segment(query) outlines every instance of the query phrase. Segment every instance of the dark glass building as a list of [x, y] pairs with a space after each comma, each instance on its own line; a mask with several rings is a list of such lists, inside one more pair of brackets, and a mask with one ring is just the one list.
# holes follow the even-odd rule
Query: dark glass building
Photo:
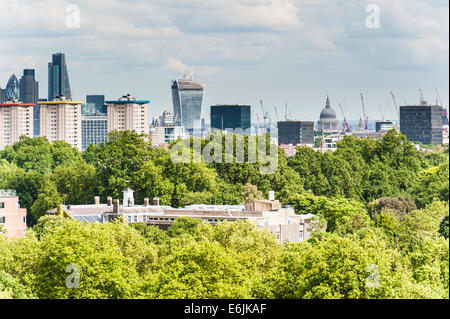
[[89, 109], [91, 113], [95, 114], [99, 114], [106, 115], [107, 111], [107, 106], [105, 103], [105, 96], [103, 95], [86, 95], [86, 104], [88, 105], [87, 109]]
[[228, 128], [233, 130], [238, 129], [246, 130], [251, 128], [251, 105], [215, 105], [210, 107], [211, 125], [211, 129], [219, 129], [225, 132]]
[[277, 123], [278, 125], [278, 141], [279, 145], [284, 144], [290, 144], [294, 145], [301, 144], [314, 144], [314, 121], [282, 121]]
[[19, 82], [20, 86], [20, 100], [24, 103], [30, 103], [35, 104], [33, 114], [33, 126], [34, 130], [33, 135], [35, 136], [39, 136], [40, 127], [39, 120], [40, 108], [38, 104], [39, 96], [39, 83], [35, 79], [35, 69], [24, 69], [23, 74]]
[[428, 105], [425, 101], [420, 105], [400, 106], [400, 130], [402, 134], [406, 135], [407, 139], [413, 142], [419, 142], [426, 144], [438, 145], [443, 143], [443, 127], [442, 123], [443, 113], [443, 107], [436, 105]]
[[72, 97], [69, 80], [65, 56], [65, 54], [61, 53], [57, 53], [52, 55], [52, 62], [49, 62], [48, 67], [48, 100], [50, 101], [59, 96], [63, 96], [69, 99], [73, 98]]
[[194, 82], [188, 79], [182, 79], [180, 80], [173, 80], [171, 83], [174, 117], [175, 124], [179, 126], [184, 126], [187, 133], [192, 135], [194, 126], [197, 125], [199, 130], [201, 129], [201, 118], [205, 86]]

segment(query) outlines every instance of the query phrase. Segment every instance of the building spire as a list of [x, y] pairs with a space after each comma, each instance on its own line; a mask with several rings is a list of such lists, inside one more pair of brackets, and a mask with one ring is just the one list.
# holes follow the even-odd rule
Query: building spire
[[329, 100], [329, 96], [327, 93], [326, 107], [327, 108], [331, 108], [330, 99]]

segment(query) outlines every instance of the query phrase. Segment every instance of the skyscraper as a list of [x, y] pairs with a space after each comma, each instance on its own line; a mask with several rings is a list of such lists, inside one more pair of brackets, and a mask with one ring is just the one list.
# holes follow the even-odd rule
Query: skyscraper
[[37, 103], [39, 99], [39, 83], [35, 79], [35, 69], [24, 69], [23, 74], [19, 82], [20, 86], [20, 101], [24, 103], [30, 103], [35, 105], [33, 114], [34, 130], [34, 136], [39, 136], [39, 106]]
[[63, 96], [67, 98], [67, 99], [71, 99], [72, 97], [70, 86], [65, 56], [63, 53], [57, 53], [52, 55], [52, 62], [49, 62], [48, 67], [48, 100], [50, 101], [56, 97]]
[[443, 140], [443, 124], [442, 126], [443, 108], [440, 106], [427, 104], [426, 101], [422, 101], [420, 105], [400, 106], [400, 130], [402, 134], [406, 135], [407, 139], [413, 142], [420, 142], [424, 144], [431, 144], [435, 145], [442, 144]]
[[215, 105], [211, 107], [210, 111], [211, 119], [211, 129], [219, 129], [223, 131], [230, 129], [234, 130], [237, 129], [241, 129], [244, 131], [251, 128], [251, 105]]
[[86, 104], [93, 104], [93, 110], [95, 114], [99, 114], [106, 115], [107, 110], [107, 106], [105, 104], [105, 96], [103, 95], [86, 95]]
[[23, 135], [32, 138], [33, 136], [33, 122], [32, 118], [34, 103], [23, 103], [15, 101], [8, 101], [4, 103], [0, 103], [0, 150], [3, 150], [5, 146], [14, 144], [14, 143], [19, 141], [19, 138]]
[[205, 89], [203, 85], [193, 82], [192, 78], [188, 79], [184, 78], [179, 80], [173, 80], [171, 83], [174, 117], [175, 124], [185, 126], [187, 132], [192, 135], [193, 131], [194, 125], [198, 125], [199, 130]]
[[6, 86], [6, 94], [7, 100], [9, 100], [18, 101], [20, 96], [20, 87], [19, 82], [16, 76], [13, 73], [9, 79]]

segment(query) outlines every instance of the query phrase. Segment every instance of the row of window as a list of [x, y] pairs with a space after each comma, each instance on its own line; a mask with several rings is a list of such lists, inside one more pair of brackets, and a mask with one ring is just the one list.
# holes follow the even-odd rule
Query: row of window
[[[6, 216], [0, 216], [0, 224], [5, 224], [6, 222]], [[23, 220], [22, 218], [24, 224], [26, 224], [26, 216], [23, 216]]]

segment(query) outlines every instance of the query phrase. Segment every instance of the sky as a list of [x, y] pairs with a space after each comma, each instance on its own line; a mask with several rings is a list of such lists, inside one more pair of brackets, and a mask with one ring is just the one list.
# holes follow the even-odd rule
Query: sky
[[13, 72], [19, 79], [24, 68], [35, 68], [40, 87], [40, 98], [47, 98], [47, 65], [52, 53], [63, 52], [66, 56], [73, 99], [84, 101], [87, 94], [105, 94], [107, 99], [115, 99], [129, 93], [140, 99], [150, 99], [150, 116], [160, 116], [163, 110], [172, 108], [170, 80], [193, 74], [194, 80], [206, 86], [203, 115], [207, 119], [210, 104], [251, 104], [254, 118], [261, 113], [260, 99], [274, 121], [284, 119], [286, 101], [288, 106], [288, 117], [292, 119], [317, 121], [328, 94], [333, 108], [341, 120], [340, 102], [348, 120], [358, 120], [362, 115], [360, 93], [364, 94], [369, 119], [396, 119], [396, 112], [390, 92], [394, 91], [398, 104], [417, 104], [420, 98], [419, 87], [423, 90], [425, 99], [435, 104], [437, 88], [444, 107], [449, 108], [449, 0], [146, 0], [0, 0], [0, 87], [4, 88], [9, 77]]

